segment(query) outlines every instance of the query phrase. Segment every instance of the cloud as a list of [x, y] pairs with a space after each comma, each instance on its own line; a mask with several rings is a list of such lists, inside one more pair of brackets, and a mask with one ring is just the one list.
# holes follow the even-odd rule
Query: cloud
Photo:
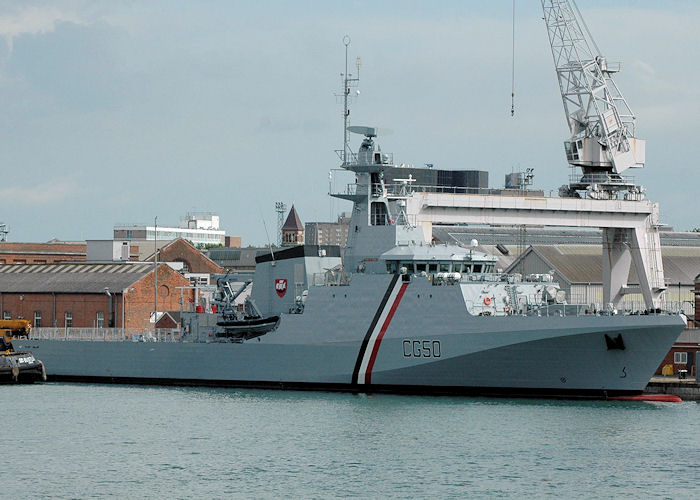
[[41, 7], [33, 6], [18, 9], [13, 12], [0, 15], [0, 36], [4, 37], [11, 53], [14, 43], [14, 39], [21, 35], [30, 34], [28, 35], [45, 34], [54, 31], [57, 23], [64, 22], [71, 22], [77, 24], [82, 24], [80, 17], [74, 13], [64, 11], [52, 6]]
[[656, 71], [652, 65], [644, 61], [640, 60], [635, 60], [631, 63], [633, 67], [646, 75], [652, 77], [656, 76]]
[[42, 184], [26, 187], [19, 186], [0, 188], [0, 198], [11, 204], [22, 205], [45, 205], [64, 201], [74, 197], [80, 192], [80, 187], [75, 181], [67, 180], [53, 180]]

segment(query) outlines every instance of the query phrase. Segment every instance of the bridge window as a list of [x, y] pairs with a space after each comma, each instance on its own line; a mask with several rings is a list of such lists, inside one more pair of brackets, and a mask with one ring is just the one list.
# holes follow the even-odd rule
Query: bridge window
[[428, 266], [428, 271], [429, 273], [433, 273], [437, 272], [437, 263], [429, 263]]
[[416, 270], [418, 273], [427, 271], [426, 270], [427, 264], [423, 262], [424, 263], [417, 263], [416, 266]]
[[383, 202], [371, 202], [371, 225], [387, 225], [388, 217], [386, 206]]
[[450, 263], [448, 262], [442, 262], [440, 263], [439, 264], [439, 268], [440, 272], [450, 272]]
[[479, 273], [482, 272], [482, 265], [480, 264], [474, 264], [473, 268], [473, 272], [475, 273]]

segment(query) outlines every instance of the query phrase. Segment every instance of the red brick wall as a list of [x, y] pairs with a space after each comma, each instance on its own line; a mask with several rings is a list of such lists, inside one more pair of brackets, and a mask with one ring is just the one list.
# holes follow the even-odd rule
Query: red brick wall
[[[150, 315], [154, 309], [155, 302], [154, 277], [153, 273], [149, 273], [131, 287], [125, 297], [125, 309], [127, 313], [125, 323], [125, 328], [147, 328], [152, 329], [153, 325], [150, 321]], [[158, 264], [158, 311], [180, 310], [180, 304], [181, 290], [177, 287], [186, 287], [190, 285], [189, 281], [166, 264]], [[183, 309], [189, 310], [190, 299], [193, 299], [194, 290], [182, 290], [184, 300]]]
[[[109, 315], [109, 298], [106, 294], [56, 293], [1, 293], [0, 298], [0, 310], [10, 312], [13, 320], [22, 318], [28, 320], [34, 325], [35, 310], [41, 312], [41, 327], [65, 327], [65, 312], [71, 312], [73, 319], [72, 326], [77, 328], [82, 327], [96, 327], [97, 312], [102, 312], [104, 316], [104, 326], [108, 327]], [[113, 307], [116, 326], [121, 328], [121, 294], [112, 293]], [[55, 301], [55, 318], [56, 322], [54, 326], [54, 299]]]
[[241, 248], [242, 244], [242, 240], [240, 236], [225, 236], [224, 242], [224, 246], [226, 247], [235, 248]]
[[[674, 364], [674, 353], [677, 352], [695, 353], [693, 357], [693, 367], [695, 364], [695, 360], [700, 353], [700, 347], [696, 344], [691, 344], [689, 345], [674, 345], [661, 363], [656, 372], [657, 375], [661, 375], [663, 367], [669, 363], [673, 368], [673, 373], [677, 374], [679, 369], [687, 369], [686, 364]], [[689, 371], [688, 375], [691, 375]]]
[[38, 264], [55, 263], [69, 261], [73, 262], [86, 260], [86, 244], [82, 243], [77, 244], [55, 243], [14, 243], [0, 242], [0, 264]]
[[[53, 294], [49, 293], [0, 293], [0, 318], [4, 311], [10, 312], [12, 319], [24, 318], [34, 323], [34, 311], [41, 311], [42, 327], [54, 327], [54, 300], [55, 298], [56, 326], [61, 328], [65, 327], [65, 312], [71, 312], [73, 318], [72, 327], [77, 328], [92, 328], [96, 326], [97, 312], [104, 312], [104, 326], [108, 327], [109, 315], [109, 297], [103, 293], [57, 293]], [[125, 328], [141, 329], [146, 328], [153, 329], [149, 319], [154, 307], [154, 278], [151, 272], [129, 288], [124, 297]], [[180, 290], [176, 287], [189, 286], [189, 281], [164, 263], [158, 266], [158, 280], [159, 290], [158, 311], [180, 310]], [[122, 292], [112, 292], [113, 308], [115, 327], [122, 328]], [[194, 290], [183, 290], [184, 309], [189, 310]]]

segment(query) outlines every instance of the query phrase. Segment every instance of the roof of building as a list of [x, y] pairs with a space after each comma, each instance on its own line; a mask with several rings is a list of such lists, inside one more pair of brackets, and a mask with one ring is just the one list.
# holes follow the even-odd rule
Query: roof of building
[[241, 268], [247, 268], [254, 269], [256, 264], [255, 259], [259, 252], [269, 252], [269, 248], [262, 248], [251, 247], [247, 248], [212, 248], [207, 251], [208, 257], [224, 269]]
[[104, 293], [105, 287], [114, 292], [120, 292], [138, 281], [153, 271], [153, 264], [147, 263], [125, 263], [118, 263], [24, 264], [10, 264], [0, 265], [0, 288], [1, 292], [18, 293], [48, 293], [52, 292], [73, 293]]
[[[595, 245], [539, 245], [529, 247], [524, 253], [522, 258], [526, 260], [531, 253], [538, 256], [560, 274], [570, 283], [600, 283], [603, 275], [602, 262], [602, 247]], [[663, 262], [665, 280], [667, 284], [692, 284], [700, 268], [700, 248], [694, 247], [662, 247], [661, 251]], [[628, 277], [628, 283], [633, 284], [639, 283], [633, 264]], [[518, 258], [511, 265], [510, 272], [517, 266]]]
[[[602, 245], [602, 233], [600, 229], [590, 228], [562, 227], [537, 227], [527, 226], [523, 234], [520, 227], [470, 225], [446, 226], [432, 225], [433, 238], [441, 242], [452, 242], [456, 240], [467, 245], [472, 238], [478, 239], [480, 244], [493, 245], [499, 244], [508, 245], [512, 244], [516, 245], [524, 240], [525, 245], [583, 244]], [[685, 247], [700, 247], [700, 232], [690, 232], [660, 231], [660, 240], [662, 247], [676, 246]]]
[[159, 251], [170, 244], [175, 240], [127, 240], [130, 241], [132, 252], [137, 254], [139, 261], [147, 261], [154, 256], [156, 246]]
[[[189, 267], [188, 272], [199, 273], [220, 273], [224, 270], [203, 251], [196, 248], [192, 243], [185, 239], [181, 238], [177, 238], [168, 242], [159, 248], [159, 261], [165, 261], [186, 262]], [[144, 260], [152, 262], [154, 258], [155, 251]]]
[[285, 230], [303, 231], [304, 227], [293, 204], [285, 222], [281, 229]]
[[57, 242], [39, 243], [0, 242], [0, 254], [42, 254], [47, 255], [86, 256], [86, 242]]

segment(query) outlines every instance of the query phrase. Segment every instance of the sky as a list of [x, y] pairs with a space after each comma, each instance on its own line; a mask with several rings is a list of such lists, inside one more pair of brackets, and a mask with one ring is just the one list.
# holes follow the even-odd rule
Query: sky
[[[2, 168], [0, 221], [9, 225], [8, 241], [111, 239], [114, 224], [152, 222], [157, 215], [159, 225], [175, 225], [189, 211], [217, 212], [227, 233], [242, 237], [244, 246], [266, 244], [276, 225], [275, 202], [294, 203], [303, 222], [333, 219], [350, 205], [328, 197], [329, 172], [341, 163], [333, 150], [342, 148], [342, 103], [338, 97], [345, 58], [344, 35], [350, 36], [349, 61], [361, 56], [359, 91], [351, 106], [351, 124], [389, 128], [392, 133], [378, 139], [383, 151], [393, 153], [395, 163], [488, 171], [490, 187], [503, 187], [506, 172], [535, 168], [534, 188], [555, 192], [570, 177], [562, 143], [569, 137], [539, 0], [517, 0], [515, 27], [515, 116], [511, 117], [512, 1], [412, 1], [96, 1], [0, 2], [0, 164]], [[700, 147], [695, 120], [700, 114], [700, 4], [685, 2], [579, 0], [579, 7], [599, 47], [609, 61], [621, 61], [623, 70], [614, 78], [637, 117], [637, 136], [647, 140], [647, 166], [633, 172], [650, 199], [660, 204], [661, 221], [683, 231], [700, 226], [696, 208]], [[334, 171], [332, 189], [340, 189], [352, 178]], [[353, 136], [351, 146], [356, 150], [362, 137]]]

